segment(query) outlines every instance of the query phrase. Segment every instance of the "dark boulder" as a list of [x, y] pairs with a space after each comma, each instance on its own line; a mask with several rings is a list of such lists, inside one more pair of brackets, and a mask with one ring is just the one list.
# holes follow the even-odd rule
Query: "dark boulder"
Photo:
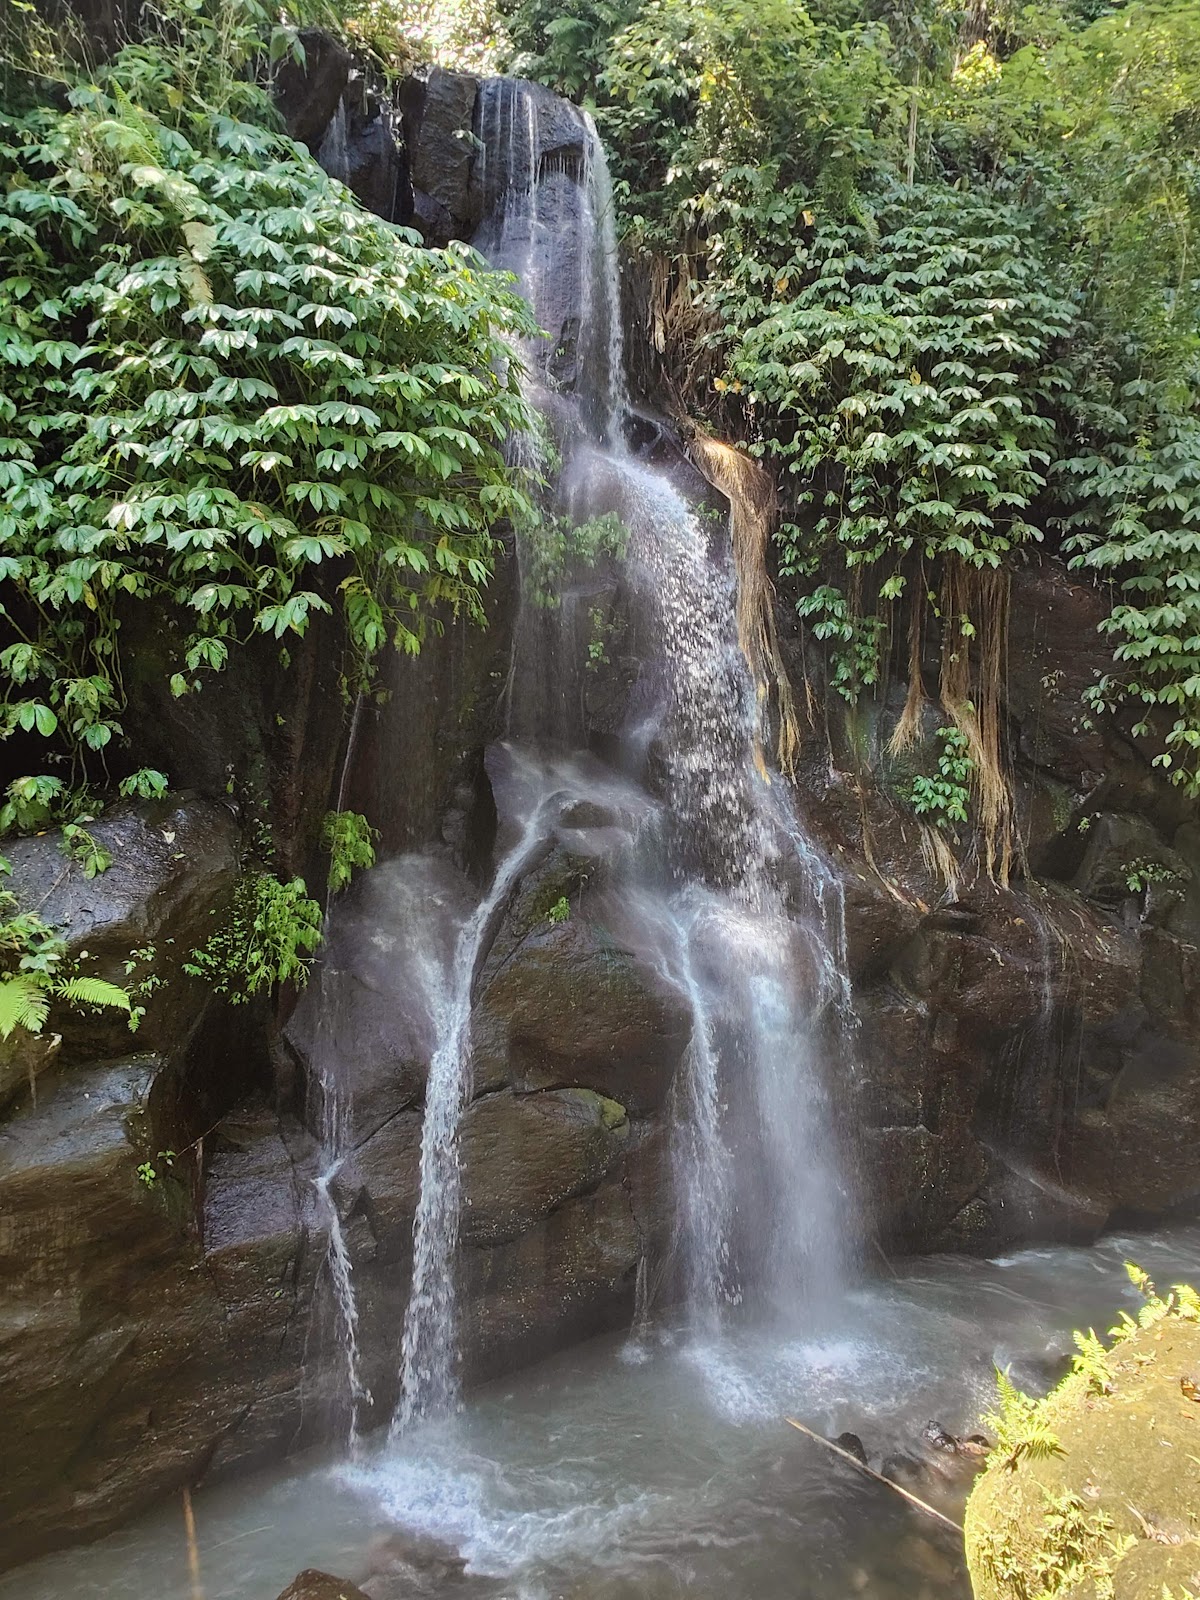
[[300, 1573], [279, 1596], [277, 1600], [369, 1600], [363, 1591], [353, 1584], [315, 1569], [306, 1569]]
[[504, 1077], [519, 1089], [577, 1086], [593, 1088], [641, 1114], [661, 1108], [689, 1037], [689, 1018], [681, 999], [629, 951], [615, 943], [583, 913], [574, 912], [562, 923], [538, 923], [501, 959], [485, 968], [480, 988], [475, 1029], [477, 1082]]
[[462, 1236], [468, 1243], [495, 1244], [512, 1241], [568, 1199], [595, 1189], [621, 1155], [630, 1130], [623, 1106], [588, 1089], [566, 1089], [519, 1096], [506, 1091], [482, 1097], [469, 1108], [461, 1132], [464, 1178]]
[[303, 62], [288, 54], [280, 63], [273, 80], [275, 99], [290, 137], [307, 145], [315, 153], [336, 111], [347, 83], [352, 63], [350, 52], [338, 39], [321, 29], [306, 28], [299, 31], [299, 41], [303, 49]]
[[[123, 986], [132, 980], [125, 963], [138, 952], [154, 951], [134, 960], [133, 982], [154, 981], [135, 1042], [146, 1049], [180, 1047], [210, 999], [206, 986], [181, 972], [193, 949], [205, 941], [238, 873], [240, 831], [231, 809], [219, 801], [180, 798], [149, 803], [123, 804], [86, 826], [113, 858], [107, 870], [88, 879], [81, 864], [64, 854], [58, 832], [13, 841], [5, 846], [12, 870], [8, 884], [22, 908], [35, 909], [44, 921], [59, 930], [67, 945], [67, 955], [86, 973]], [[95, 1054], [129, 1052], [132, 1042], [124, 1022], [86, 1019], [59, 1006], [51, 1020], [67, 1042]]]
[[473, 128], [480, 81], [470, 75], [434, 68], [427, 81], [409, 80], [403, 98], [403, 127], [409, 155], [414, 205], [414, 219], [429, 244], [443, 245], [454, 239], [470, 239], [481, 217], [480, 195], [471, 182], [477, 147]]

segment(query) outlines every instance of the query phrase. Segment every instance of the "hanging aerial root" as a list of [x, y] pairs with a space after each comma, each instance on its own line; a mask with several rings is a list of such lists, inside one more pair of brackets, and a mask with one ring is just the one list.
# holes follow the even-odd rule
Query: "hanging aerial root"
[[[767, 567], [769, 540], [777, 512], [776, 490], [770, 474], [757, 462], [728, 444], [697, 433], [690, 442], [690, 454], [703, 475], [731, 504], [731, 537], [737, 581], [737, 624], [739, 644], [754, 676], [761, 725], [765, 723], [773, 692], [779, 721], [777, 757], [781, 770], [793, 773], [800, 740], [795, 698], [779, 646], [774, 610], [775, 592]], [[760, 750], [757, 759], [765, 772]]]
[[910, 599], [908, 638], [909, 651], [908, 674], [908, 687], [905, 706], [888, 743], [888, 752], [893, 756], [899, 755], [916, 743], [920, 735], [922, 713], [926, 700], [921, 668], [923, 623], [925, 604], [924, 582], [913, 588]]
[[[1006, 571], [976, 571], [954, 561], [947, 570], [942, 588], [942, 656], [939, 692], [943, 708], [966, 739], [988, 876], [1007, 887], [1013, 857], [1015, 804], [1003, 749], [1001, 708], [1008, 622], [1009, 582]], [[971, 637], [976, 639], [978, 666], [972, 695]]]

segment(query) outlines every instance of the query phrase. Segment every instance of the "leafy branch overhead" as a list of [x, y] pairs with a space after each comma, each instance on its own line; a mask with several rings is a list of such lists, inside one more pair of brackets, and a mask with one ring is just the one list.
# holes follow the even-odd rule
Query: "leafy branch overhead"
[[923, 698], [935, 698], [971, 747], [975, 820], [1006, 833], [997, 679], [1003, 659], [1007, 574], [1036, 550], [1056, 551], [1111, 592], [1112, 669], [1092, 686], [1083, 716], [1125, 708], [1126, 724], [1156, 764], [1193, 793], [1200, 790], [1200, 190], [1200, 12], [1191, 0], [1043, 0], [1036, 5], [883, 0], [505, 0], [517, 67], [575, 94], [594, 93], [644, 301], [646, 382], [698, 425], [756, 449], [780, 476], [779, 567], [785, 589], [822, 650], [834, 690], [852, 702], [900, 665], [911, 681], [897, 742], [909, 743]]
[[363, 685], [383, 648], [415, 651], [429, 628], [457, 612], [478, 618], [499, 522], [525, 513], [525, 496], [504, 461], [504, 439], [526, 422], [506, 341], [529, 328], [527, 309], [469, 250], [436, 251], [368, 214], [301, 149], [276, 132], [269, 99], [247, 76], [269, 26], [264, 8], [177, 6], [178, 18], [66, 93], [65, 109], [42, 104], [0, 110], [0, 233], [4, 241], [0, 286], [0, 602], [11, 642], [0, 653], [0, 731], [59, 738], [84, 758], [126, 735], [122, 625], [140, 605], [169, 620], [178, 643], [170, 685], [176, 696], [192, 693], [253, 633], [281, 641], [305, 633], [315, 615], [341, 608], [353, 648], [349, 676]]

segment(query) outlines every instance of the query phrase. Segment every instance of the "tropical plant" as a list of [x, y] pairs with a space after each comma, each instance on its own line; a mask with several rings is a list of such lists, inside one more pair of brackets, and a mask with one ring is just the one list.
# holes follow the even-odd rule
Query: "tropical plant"
[[[5, 240], [0, 292], [0, 486], [0, 603], [13, 642], [0, 653], [0, 733], [31, 732], [66, 744], [78, 772], [125, 737], [121, 626], [139, 606], [164, 620], [163, 638], [178, 641], [169, 679], [174, 695], [192, 694], [251, 633], [285, 642], [340, 605], [352, 648], [346, 676], [363, 686], [381, 649], [417, 650], [428, 630], [456, 611], [478, 618], [500, 522], [525, 514], [527, 501], [505, 462], [504, 440], [527, 422], [507, 341], [532, 330], [527, 310], [468, 250], [436, 251], [367, 213], [302, 150], [275, 131], [275, 113], [255, 74], [272, 34], [272, 17], [259, 0], [165, 0], [146, 38], [88, 77], [58, 63], [64, 82], [48, 102], [0, 105], [0, 232]], [[285, 50], [295, 30], [273, 30]]]
[[[54, 1000], [76, 1007], [106, 1008], [126, 1012], [135, 1028], [131, 996], [125, 989], [101, 979], [81, 974], [66, 967], [66, 944], [56, 929], [45, 923], [35, 911], [21, 910], [15, 893], [0, 888], [0, 1039], [6, 1040], [19, 1028], [32, 1035], [41, 1033]], [[0, 874], [8, 875], [11, 865], [0, 857]]]
[[193, 951], [183, 970], [189, 975], [204, 980], [213, 991], [237, 1006], [288, 981], [301, 989], [307, 982], [309, 962], [322, 937], [322, 911], [318, 902], [308, 897], [304, 879], [294, 878], [285, 882], [266, 870], [245, 873], [236, 884], [229, 908], [202, 947]]
[[331, 894], [336, 894], [351, 883], [355, 871], [371, 867], [375, 861], [374, 841], [379, 837], [363, 814], [350, 811], [329, 811], [322, 821], [322, 840], [330, 858], [327, 886]]

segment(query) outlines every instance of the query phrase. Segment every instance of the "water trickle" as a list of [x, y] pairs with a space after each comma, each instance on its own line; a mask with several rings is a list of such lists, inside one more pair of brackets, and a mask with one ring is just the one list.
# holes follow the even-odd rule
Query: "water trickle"
[[[333, 1035], [335, 1007], [330, 987], [327, 960], [323, 957], [317, 969], [317, 1019], [311, 1061], [320, 1097], [320, 1169], [313, 1181], [320, 1213], [328, 1235], [326, 1263], [334, 1299], [337, 1333], [344, 1359], [349, 1410], [348, 1447], [353, 1455], [358, 1450], [360, 1407], [373, 1399], [362, 1379], [358, 1331], [358, 1311], [353, 1279], [353, 1266], [334, 1185], [344, 1163], [349, 1145], [351, 1096], [339, 1063]], [[355, 699], [336, 795], [335, 811], [344, 811], [361, 725], [364, 697], [361, 691]], [[326, 953], [332, 924], [331, 896], [327, 893], [323, 920], [322, 943]]]
[[427, 1077], [420, 1160], [420, 1190], [414, 1226], [412, 1286], [403, 1328], [399, 1401], [393, 1418], [392, 1433], [398, 1433], [416, 1420], [453, 1409], [458, 1400], [458, 1351], [454, 1259], [458, 1236], [461, 1198], [460, 1123], [471, 1091], [470, 1034], [474, 982], [485, 940], [542, 833], [544, 802], [533, 806], [517, 839], [499, 861], [490, 890], [460, 930], [441, 1006], [435, 1016], [436, 1040]]

